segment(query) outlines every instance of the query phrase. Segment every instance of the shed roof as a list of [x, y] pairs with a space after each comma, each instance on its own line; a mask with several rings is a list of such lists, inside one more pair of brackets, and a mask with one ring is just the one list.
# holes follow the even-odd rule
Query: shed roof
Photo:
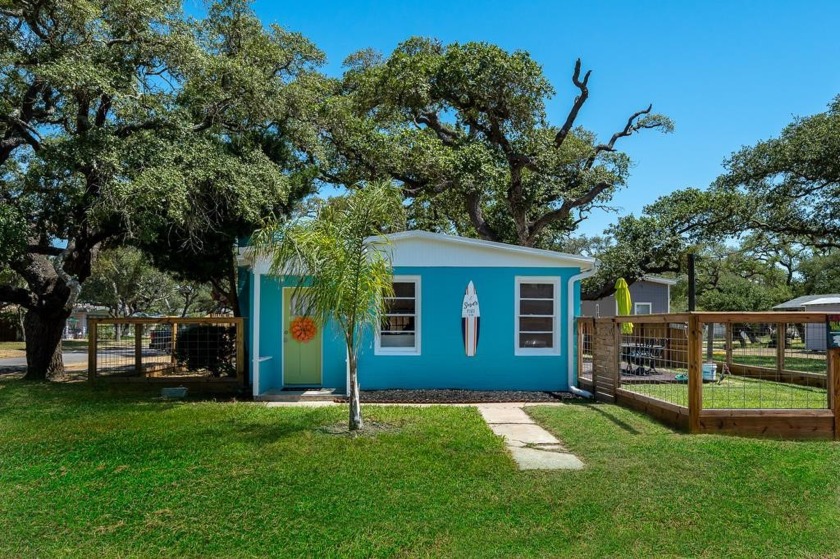
[[824, 297], [810, 301], [803, 305], [807, 307], [813, 306], [828, 305], [840, 305], [840, 296], [834, 297], [833, 295], [828, 297]]
[[[798, 297], [786, 302], [780, 304], [773, 307], [774, 310], [800, 310], [810, 305], [817, 304], [833, 304], [840, 303], [840, 294], [817, 294], [815, 295], [809, 295]], [[822, 299], [831, 299], [828, 301], [819, 303], [815, 302]]]
[[657, 276], [646, 275], [639, 281], [643, 281], [665, 285], [673, 286], [677, 284], [677, 280], [673, 279], [665, 278]]

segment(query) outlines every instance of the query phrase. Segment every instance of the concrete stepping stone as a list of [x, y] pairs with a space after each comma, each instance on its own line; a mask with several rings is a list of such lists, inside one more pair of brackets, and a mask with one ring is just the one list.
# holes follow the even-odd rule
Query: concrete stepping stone
[[546, 469], [550, 470], [565, 469], [578, 470], [583, 468], [584, 464], [573, 454], [566, 452], [561, 452], [542, 450], [534, 448], [522, 447], [508, 447], [511, 453], [520, 470], [537, 470]]
[[524, 445], [553, 444], [559, 444], [559, 441], [550, 433], [538, 425], [533, 423], [525, 424], [518, 424], [490, 423], [489, 426], [494, 433], [505, 438], [509, 443], [520, 442]]
[[478, 410], [494, 434], [503, 437], [510, 453], [520, 470], [582, 469], [584, 465], [580, 459], [567, 451], [556, 437], [533, 421], [525, 412], [520, 405], [509, 405], [478, 405]]
[[479, 405], [478, 409], [482, 416], [488, 424], [534, 424], [533, 420], [524, 411], [521, 406], [507, 404], [502, 405]]

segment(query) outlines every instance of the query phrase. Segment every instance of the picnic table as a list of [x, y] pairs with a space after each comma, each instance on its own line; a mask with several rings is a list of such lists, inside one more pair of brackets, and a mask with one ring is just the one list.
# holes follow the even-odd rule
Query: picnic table
[[621, 343], [621, 360], [627, 363], [626, 374], [640, 375], [657, 374], [656, 361], [662, 358], [665, 347], [662, 343], [648, 342], [632, 342], [628, 343]]

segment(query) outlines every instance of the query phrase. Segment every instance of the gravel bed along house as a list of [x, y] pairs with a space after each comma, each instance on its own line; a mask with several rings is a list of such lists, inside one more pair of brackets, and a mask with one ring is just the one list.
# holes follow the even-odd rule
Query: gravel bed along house
[[[565, 392], [519, 391], [485, 391], [446, 389], [439, 390], [393, 390], [360, 391], [361, 403], [481, 403], [504, 402], [554, 402], [577, 399], [575, 395]], [[339, 397], [334, 401], [341, 402], [347, 402], [347, 397]]]

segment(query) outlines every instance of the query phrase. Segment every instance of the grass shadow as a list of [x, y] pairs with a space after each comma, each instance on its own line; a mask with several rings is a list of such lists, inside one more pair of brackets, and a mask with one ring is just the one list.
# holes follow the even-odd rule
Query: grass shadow
[[582, 402], [574, 404], [584, 407], [597, 413], [618, 427], [632, 435], [640, 435], [643, 433], [633, 426], [614, 414], [608, 411], [607, 407], [598, 403], [586, 402]]

